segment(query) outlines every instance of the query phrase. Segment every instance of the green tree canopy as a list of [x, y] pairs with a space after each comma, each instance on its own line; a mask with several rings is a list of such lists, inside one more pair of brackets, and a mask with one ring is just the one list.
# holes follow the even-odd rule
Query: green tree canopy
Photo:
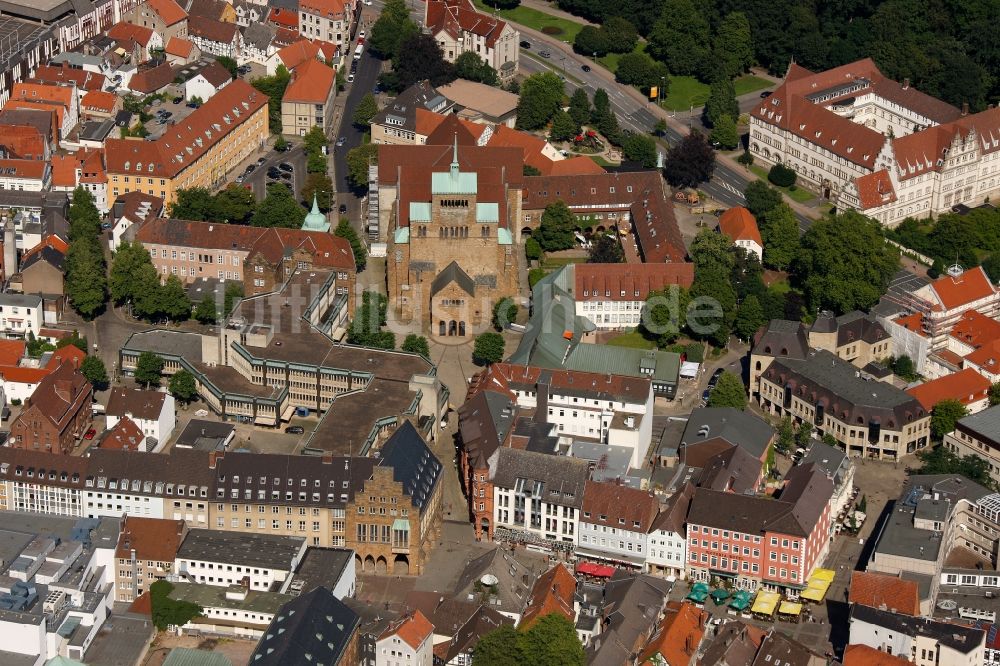
[[547, 205], [543, 213], [539, 228], [532, 236], [546, 252], [568, 249], [573, 247], [575, 240], [574, 233], [577, 223], [576, 219], [569, 207], [561, 199]]
[[202, 615], [204, 611], [202, 607], [191, 602], [175, 600], [169, 597], [170, 593], [174, 588], [173, 584], [165, 580], [158, 580], [151, 585], [149, 590], [152, 609], [152, 619], [155, 625], [159, 630], [164, 631], [170, 626], [183, 626], [193, 619]]
[[368, 46], [372, 52], [384, 59], [393, 59], [400, 53], [402, 43], [409, 37], [416, 34], [419, 30], [418, 26], [410, 17], [409, 11], [404, 0], [387, 0], [378, 18], [372, 27], [368, 40]]
[[890, 279], [899, 267], [899, 251], [886, 243], [878, 224], [855, 211], [847, 211], [834, 217], [828, 216], [815, 222], [801, 238], [800, 250], [792, 267], [792, 272], [796, 282], [803, 288], [811, 310], [828, 309], [840, 314], [854, 310], [868, 311], [886, 291]]
[[321, 211], [325, 212], [329, 211], [333, 207], [334, 199], [334, 186], [330, 177], [325, 173], [309, 173], [306, 177], [305, 182], [300, 193], [301, 199], [305, 204], [307, 208], [311, 208], [314, 195]]
[[206, 293], [202, 299], [195, 307], [193, 315], [198, 322], [204, 324], [215, 324], [218, 319], [218, 314], [215, 300], [212, 294]]
[[799, 245], [799, 227], [793, 211], [786, 203], [780, 203], [766, 213], [760, 219], [760, 231], [764, 247], [763, 261], [766, 267], [778, 270], [785, 270], [790, 266], [798, 251]]
[[401, 346], [402, 351], [420, 354], [427, 358], [430, 358], [430, 353], [428, 340], [423, 336], [411, 333], [406, 336]]
[[300, 205], [288, 187], [280, 183], [272, 183], [267, 186], [267, 193], [264, 199], [259, 205], [251, 220], [251, 225], [259, 227], [281, 227], [297, 229], [301, 227], [307, 213], [306, 209]]
[[334, 235], [346, 239], [350, 244], [353, 252], [357, 270], [360, 271], [365, 268], [367, 259], [367, 251], [365, 246], [357, 234], [350, 222], [347, 218], [341, 218], [334, 232]]
[[634, 133], [624, 137], [622, 144], [622, 151], [627, 159], [632, 161], [639, 162], [644, 168], [654, 168], [657, 163], [657, 145], [654, 139], [650, 136], [645, 134]]
[[739, 106], [735, 96], [735, 88], [732, 80], [727, 77], [718, 77], [711, 83], [709, 97], [704, 106], [704, 118], [710, 126], [716, 125], [725, 115], [734, 120], [739, 117]]
[[719, 66], [712, 62], [710, 29], [708, 21], [698, 10], [692, 0], [666, 0], [662, 5], [662, 14], [652, 27], [648, 37], [647, 51], [656, 59], [666, 64], [670, 72], [675, 75], [694, 76], [704, 77], [711, 68]]
[[988, 394], [988, 398], [990, 406], [995, 406], [1000, 404], [1000, 381], [991, 385]]
[[95, 391], [99, 391], [106, 390], [109, 385], [109, 379], [106, 367], [99, 356], [89, 355], [81, 362], [80, 371], [91, 384]]
[[593, 239], [588, 255], [588, 263], [623, 263], [625, 260], [624, 251], [617, 237], [607, 234], [602, 234]]
[[746, 204], [746, 208], [759, 220], [767, 213], [784, 201], [780, 192], [763, 181], [757, 180], [753, 180], [745, 188], [744, 193]]
[[400, 92], [420, 81], [427, 80], [434, 86], [441, 86], [455, 80], [456, 76], [453, 64], [445, 60], [441, 47], [432, 35], [418, 32], [402, 40], [399, 51], [393, 59], [393, 71], [381, 75], [379, 80], [386, 89]]
[[694, 187], [701, 183], [710, 180], [714, 172], [715, 164], [715, 154], [704, 135], [697, 131], [692, 131], [668, 151], [664, 168], [664, 174], [669, 183], [675, 187]]
[[66, 259], [66, 268], [65, 291], [74, 309], [86, 319], [91, 319], [102, 311], [107, 301], [107, 280], [103, 253], [95, 238], [82, 237], [70, 243]]
[[346, 158], [348, 172], [347, 176], [349, 184], [356, 190], [364, 190], [368, 188], [369, 166], [377, 164], [378, 148], [376, 144], [367, 143], [348, 150]]
[[942, 445], [929, 449], [925, 449], [917, 454], [922, 463], [919, 473], [932, 475], [945, 474], [959, 474], [989, 488], [994, 487], [989, 471], [989, 464], [984, 458], [971, 454], [960, 457]]
[[542, 249], [538, 241], [533, 236], [528, 236], [524, 242], [526, 258], [530, 260], [537, 260], [541, 258], [542, 254]]
[[495, 330], [499, 332], [505, 329], [507, 325], [516, 321], [518, 311], [518, 307], [515, 301], [508, 296], [497, 301], [494, 305], [492, 315], [492, 325]]
[[164, 361], [161, 357], [154, 353], [149, 351], [144, 351], [139, 356], [137, 360], [134, 375], [136, 382], [145, 387], [155, 386], [159, 385], [164, 365]]
[[715, 387], [709, 394], [708, 407], [730, 407], [742, 410], [747, 407], [747, 398], [742, 379], [737, 375], [726, 370], [720, 377]]
[[718, 144], [718, 147], [724, 150], [735, 150], [739, 145], [740, 139], [735, 119], [728, 115], [723, 115], [716, 120], [710, 133], [710, 138], [713, 144]]
[[374, 291], [367, 291], [362, 294], [361, 305], [356, 309], [354, 318], [348, 330], [348, 343], [383, 349], [395, 349], [395, 337], [393, 333], [381, 330], [387, 320], [387, 296]]
[[478, 55], [471, 51], [465, 51], [456, 58], [454, 65], [454, 70], [457, 77], [464, 79], [481, 83], [492, 86], [498, 86], [500, 81], [497, 71], [486, 62]]
[[503, 358], [504, 354], [505, 342], [502, 334], [491, 332], [486, 332], [477, 336], [475, 340], [473, 354], [473, 360], [482, 365], [489, 365], [500, 362]]
[[560, 108], [564, 94], [563, 81], [553, 72], [544, 72], [531, 75], [522, 83], [520, 97], [517, 109], [517, 129], [534, 130], [543, 128]]
[[713, 59], [716, 64], [718, 75], [726, 78], [730, 78], [738, 75], [749, 69], [754, 59], [754, 51], [750, 23], [745, 12], [731, 12], [725, 16], [718, 28], [713, 41]]
[[[619, 59], [615, 74], [616, 80], [621, 83], [634, 86], [643, 90], [647, 90], [654, 86], [666, 86], [669, 82], [669, 73], [665, 65], [654, 60], [646, 52], [632, 52], [624, 55]], [[663, 89], [659, 94], [661, 98], [665, 98], [667, 90]]]
[[186, 404], [190, 402], [197, 394], [197, 389], [194, 375], [185, 369], [182, 369], [171, 376], [168, 384], [170, 393], [179, 401]]
[[933, 408], [931, 418], [931, 426], [932, 434], [935, 438], [940, 439], [946, 434], [953, 431], [958, 420], [968, 414], [967, 408], [960, 402], [954, 399], [945, 399], [937, 403]]
[[291, 77], [284, 65], [278, 65], [274, 75], [261, 77], [251, 80], [251, 85], [268, 97], [269, 111], [269, 129], [274, 134], [281, 134], [282, 130], [281, 107], [281, 102]]
[[735, 321], [734, 322], [734, 332], [743, 340], [750, 341], [758, 329], [766, 322], [763, 308], [755, 295], [749, 295], [738, 307]]
[[549, 135], [550, 140], [555, 141], [568, 141], [574, 138], [580, 131], [580, 126], [568, 112], [562, 110], [558, 110], [553, 117]]
[[352, 123], [366, 131], [379, 110], [377, 101], [372, 93], [368, 91], [359, 102], [352, 117]]
[[505, 624], [484, 635], [475, 646], [472, 662], [473, 666], [523, 666], [528, 663], [529, 657], [522, 652], [519, 642], [521, 635], [513, 626]]
[[571, 96], [568, 112], [578, 126], [581, 126], [590, 120], [591, 112], [590, 102], [585, 88], [577, 88]]
[[655, 341], [660, 348], [673, 344], [677, 339], [686, 325], [686, 317], [690, 301], [690, 295], [687, 289], [673, 285], [661, 291], [651, 291], [647, 298], [642, 315], [642, 324], [639, 330], [645, 338]]

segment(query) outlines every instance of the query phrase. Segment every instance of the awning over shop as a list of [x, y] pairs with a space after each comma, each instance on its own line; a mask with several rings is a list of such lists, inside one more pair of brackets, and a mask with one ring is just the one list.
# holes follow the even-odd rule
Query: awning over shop
[[719, 604], [728, 599], [730, 595], [729, 591], [724, 588], [717, 588], [711, 592], [711, 596], [714, 601]]
[[778, 609], [778, 614], [797, 616], [802, 612], [802, 604], [788, 601], [782, 601]]
[[753, 593], [748, 590], [738, 590], [730, 601], [728, 606], [738, 611], [744, 611], [750, 604], [751, 600], [753, 597]]
[[596, 577], [609, 578], [613, 576], [615, 572], [615, 568], [614, 567], [587, 562], [581, 562], [576, 565], [576, 572], [579, 573]]
[[697, 582], [692, 588], [686, 598], [697, 603], [703, 602], [709, 596], [709, 586], [702, 582]]
[[781, 596], [777, 593], [764, 590], [758, 592], [751, 609], [752, 613], [765, 615], [769, 616], [773, 615], [778, 605], [781, 600]]
[[804, 599], [815, 602], [821, 602], [824, 598], [829, 588], [833, 581], [835, 574], [834, 570], [824, 569], [816, 569], [807, 582], [806, 589], [801, 592], [800, 596]]

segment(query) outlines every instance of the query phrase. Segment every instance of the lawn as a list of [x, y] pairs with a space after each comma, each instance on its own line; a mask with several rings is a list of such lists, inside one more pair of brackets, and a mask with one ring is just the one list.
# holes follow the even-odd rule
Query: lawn
[[637, 331], [633, 330], [608, 340], [605, 344], [613, 346], [617, 346], [647, 350], [655, 348], [655, 343], [646, 339]]
[[[597, 59], [598, 63], [613, 73], [616, 72], [619, 61], [624, 54], [614, 53], [610, 53]], [[645, 51], [646, 47], [646, 43], [640, 40], [633, 52], [640, 53]]]
[[765, 79], [752, 75], [745, 75], [736, 79], [734, 82], [735, 93], [737, 97], [741, 96], [745, 94], [772, 87], [773, 83]]
[[749, 167], [751, 172], [755, 174], [759, 179], [766, 182], [788, 196], [795, 201], [801, 203], [805, 203], [813, 200], [816, 196], [807, 190], [799, 186], [794, 186], [794, 189], [778, 187], [768, 181], [768, 171], [759, 165], [754, 164]]
[[609, 161], [605, 159], [600, 155], [590, 155], [589, 157], [596, 163], [600, 166], [605, 168], [608, 167], [618, 166], [618, 164]]
[[675, 111], [686, 111], [691, 108], [703, 106], [709, 95], [709, 86], [690, 76], [670, 76], [668, 95], [663, 105], [668, 109]]
[[547, 270], [551, 270], [560, 268], [569, 264], [586, 263], [588, 257], [584, 256], [570, 257], [563, 256], [559, 257], [555, 256], [547, 256], [542, 260], [541, 267]]
[[[499, 15], [505, 19], [539, 31], [545, 32], [546, 27], [550, 28], [550, 32], [545, 33], [555, 38], [572, 43], [576, 35], [584, 25], [564, 19], [524, 6], [519, 6], [513, 9], [499, 11]], [[490, 15], [494, 14], [494, 9], [480, 0], [474, 0], [477, 7], [482, 11]], [[552, 28], [559, 29], [558, 33], [551, 32]]]

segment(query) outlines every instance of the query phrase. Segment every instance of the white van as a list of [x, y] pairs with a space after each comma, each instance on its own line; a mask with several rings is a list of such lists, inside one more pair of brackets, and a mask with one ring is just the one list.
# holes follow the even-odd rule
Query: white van
[[356, 47], [354, 54], [354, 59], [358, 61], [361, 57], [364, 49], [364, 45], [359, 43]]

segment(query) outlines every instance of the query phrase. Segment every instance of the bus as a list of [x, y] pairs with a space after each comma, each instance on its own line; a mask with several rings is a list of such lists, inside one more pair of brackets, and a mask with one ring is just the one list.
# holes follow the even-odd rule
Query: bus
[[364, 45], [359, 43], [356, 47], [354, 54], [354, 59], [359, 60], [361, 57], [364, 49]]

